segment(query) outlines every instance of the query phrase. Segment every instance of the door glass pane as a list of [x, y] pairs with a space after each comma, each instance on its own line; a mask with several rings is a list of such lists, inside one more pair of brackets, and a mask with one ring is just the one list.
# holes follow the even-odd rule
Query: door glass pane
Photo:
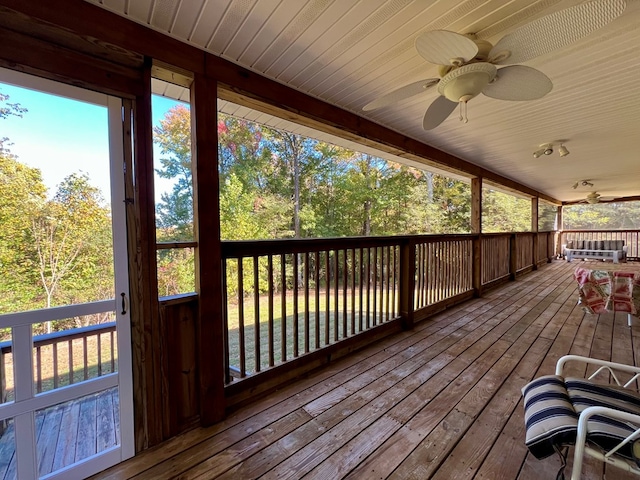
[[[87, 326], [62, 330], [49, 334], [38, 335], [33, 337], [33, 364], [34, 392], [40, 393], [105, 375], [117, 371], [118, 356], [117, 351], [117, 337], [115, 319], [115, 312], [99, 313], [101, 320], [112, 320], [101, 323], [97, 323], [84, 320]], [[73, 319], [66, 319], [69, 323]]]
[[106, 390], [36, 411], [36, 437], [38, 466], [40, 477], [82, 460], [120, 444], [118, 388], [114, 387]]
[[[103, 106], [19, 87], [0, 83], [0, 109], [14, 104], [13, 113], [0, 118], [2, 129], [0, 145], [0, 218], [3, 228], [0, 234], [0, 314], [32, 310], [114, 298], [111, 222], [108, 117], [108, 109]], [[58, 321], [34, 325], [34, 335], [78, 327], [77, 321], [66, 322]]]
[[15, 438], [14, 423], [12, 418], [0, 421], [0, 479], [9, 480], [17, 479], [15, 447]]

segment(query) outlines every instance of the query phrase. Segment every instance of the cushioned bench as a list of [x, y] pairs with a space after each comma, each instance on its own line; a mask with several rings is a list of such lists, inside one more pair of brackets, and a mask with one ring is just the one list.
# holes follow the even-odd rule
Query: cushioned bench
[[[587, 455], [630, 472], [640, 475], [640, 469], [637, 465], [633, 445], [640, 436], [640, 395], [633, 389], [640, 374], [640, 368], [594, 359], [569, 354], [558, 361], [555, 374], [539, 377], [523, 387], [526, 435], [525, 444], [536, 458], [543, 459], [555, 453], [561, 454], [562, 466], [557, 478], [564, 478], [563, 472], [566, 454], [564, 447], [575, 444], [573, 467], [571, 480], [579, 480], [581, 473], [583, 457]], [[567, 362], [577, 362], [598, 366], [596, 372], [588, 378], [565, 377], [564, 369]], [[597, 383], [593, 378], [604, 373], [604, 382], [611, 375], [613, 384]], [[627, 379], [624, 383], [620, 380], [623, 376]]]
[[610, 259], [615, 263], [622, 261], [626, 261], [626, 247], [623, 240], [570, 240], [563, 246], [567, 261], [570, 262], [575, 258], [590, 259], [597, 259], [601, 260]]

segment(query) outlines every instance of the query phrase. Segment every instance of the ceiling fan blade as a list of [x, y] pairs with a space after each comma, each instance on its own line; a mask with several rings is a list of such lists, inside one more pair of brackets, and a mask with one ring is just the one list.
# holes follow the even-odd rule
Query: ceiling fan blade
[[439, 96], [428, 108], [423, 119], [423, 130], [430, 130], [441, 124], [455, 109], [458, 104], [457, 102], [453, 102], [442, 96]]
[[489, 57], [495, 64], [516, 63], [521, 63], [536, 57], [566, 46], [588, 35], [594, 31], [605, 26], [623, 13], [626, 6], [625, 0], [596, 0], [553, 13], [533, 21], [519, 28], [502, 38], [491, 50]]
[[443, 30], [434, 30], [425, 32], [417, 37], [415, 43], [416, 51], [426, 60], [431, 63], [439, 65], [451, 65], [451, 60], [459, 58], [463, 59], [465, 63], [474, 58], [478, 52], [478, 48], [475, 42], [468, 37], [454, 32]]
[[421, 80], [404, 86], [397, 89], [376, 99], [362, 107], [362, 111], [368, 111], [388, 106], [421, 93], [436, 85], [439, 81], [439, 79], [433, 78], [431, 79]]
[[551, 91], [553, 85], [551, 81], [545, 74], [540, 71], [530, 67], [521, 65], [513, 65], [499, 69], [495, 80], [484, 88], [482, 93], [489, 97], [502, 100], [521, 101], [534, 100], [542, 97]]

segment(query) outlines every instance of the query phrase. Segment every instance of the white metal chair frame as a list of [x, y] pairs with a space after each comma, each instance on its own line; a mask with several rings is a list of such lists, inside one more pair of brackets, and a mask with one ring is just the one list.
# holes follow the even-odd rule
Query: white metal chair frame
[[[605, 452], [598, 447], [594, 447], [588, 444], [588, 419], [595, 415], [607, 416], [625, 422], [640, 426], [640, 415], [633, 414], [605, 407], [594, 406], [584, 409], [579, 416], [576, 442], [574, 450], [574, 456], [571, 480], [579, 480], [581, 473], [584, 456], [587, 455], [636, 475], [640, 475], [640, 468], [631, 462], [614, 454], [621, 448], [628, 443], [640, 438], [640, 428], [626, 438], [610, 451]], [[566, 355], [559, 359], [556, 366], [556, 375], [564, 376], [563, 370], [567, 362], [573, 361], [600, 366], [587, 380], [591, 380], [602, 372], [608, 373], [618, 386], [628, 389], [636, 380], [640, 379], [640, 367], [633, 366], [575, 355]], [[623, 384], [619, 379], [619, 372], [632, 374], [632, 378]]]

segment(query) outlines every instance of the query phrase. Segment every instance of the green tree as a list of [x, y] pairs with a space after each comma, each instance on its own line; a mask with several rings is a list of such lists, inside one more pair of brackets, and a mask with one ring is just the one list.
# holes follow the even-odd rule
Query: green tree
[[483, 189], [482, 206], [482, 231], [486, 233], [505, 232], [523, 232], [531, 230], [531, 200], [489, 189]]
[[[10, 116], [22, 117], [28, 110], [20, 105], [19, 103], [9, 103], [9, 95], [0, 93], [0, 120], [5, 119]], [[0, 154], [9, 155], [10, 151], [8, 147], [10, 146], [10, 140], [6, 137], [0, 137]]]
[[37, 284], [38, 279], [34, 271], [30, 268], [33, 257], [31, 246], [31, 233], [32, 222], [46, 201], [46, 187], [43, 182], [40, 170], [26, 166], [9, 154], [0, 152], [0, 225], [0, 278], [0, 312], [5, 313], [25, 310], [31, 307], [39, 291]]
[[191, 160], [190, 110], [185, 104], [178, 104], [170, 109], [161, 121], [159, 126], [154, 127], [154, 140], [160, 147], [162, 156], [159, 160], [160, 167], [155, 170], [160, 178], [170, 179], [174, 182], [171, 192], [161, 194], [161, 200], [157, 206], [156, 224], [159, 229], [158, 239], [162, 241], [179, 240], [193, 240], [193, 194]]
[[[48, 308], [54, 305], [82, 301], [112, 298], [113, 260], [110, 233], [110, 215], [99, 190], [90, 185], [87, 175], [71, 174], [63, 180], [53, 198], [45, 203], [31, 222], [32, 247], [35, 252], [35, 266], [44, 295], [42, 307]], [[47, 332], [51, 332], [52, 324], [47, 323]]]

